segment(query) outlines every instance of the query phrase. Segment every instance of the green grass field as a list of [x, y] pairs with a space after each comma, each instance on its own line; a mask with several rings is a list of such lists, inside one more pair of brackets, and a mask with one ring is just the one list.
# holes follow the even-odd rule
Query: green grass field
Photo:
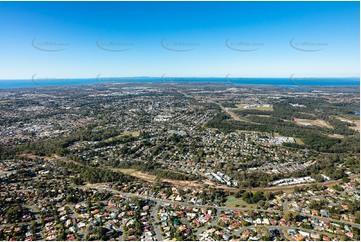
[[236, 198], [233, 196], [228, 196], [225, 205], [228, 207], [237, 207], [251, 209], [256, 209], [257, 206], [253, 204], [249, 204], [244, 201], [240, 198]]
[[108, 143], [109, 142], [113, 142], [115, 140], [121, 139], [126, 136], [139, 137], [140, 133], [139, 131], [134, 131], [130, 132], [125, 132], [121, 134], [107, 139], [102, 142]]

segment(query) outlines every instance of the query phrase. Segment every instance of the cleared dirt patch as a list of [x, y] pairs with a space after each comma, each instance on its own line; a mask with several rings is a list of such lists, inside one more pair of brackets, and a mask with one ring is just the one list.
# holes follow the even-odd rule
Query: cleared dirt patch
[[335, 138], [340, 139], [344, 138], [344, 135], [336, 134], [329, 134], [328, 136], [332, 138]]
[[304, 145], [304, 142], [299, 138], [295, 138], [296, 144], [303, 145]]
[[[226, 191], [234, 192], [238, 192], [241, 188], [229, 187], [224, 185], [216, 184], [213, 182], [208, 180], [198, 181], [185, 181], [166, 179], [161, 179], [161, 182], [167, 182], [171, 184], [176, 187], [187, 187], [196, 189], [200, 190], [205, 187], [212, 187], [218, 189], [222, 189]], [[308, 183], [296, 185], [284, 186], [262, 187], [243, 189], [245, 190], [255, 192], [253, 191], [273, 192], [284, 191], [282, 192], [290, 193], [294, 191], [295, 187], [301, 187], [310, 186], [314, 184], [317, 185], [332, 186], [341, 182], [341, 180], [332, 180], [327, 182], [319, 183], [320, 182], [312, 183]], [[139, 171], [135, 169], [129, 169], [111, 168], [111, 170], [121, 172], [138, 178], [148, 182], [154, 183], [156, 180], [156, 176], [152, 175]]]
[[[181, 180], [165, 179], [161, 178], [160, 181], [170, 183], [174, 186], [179, 187], [188, 187], [203, 188], [201, 187], [205, 185], [218, 187], [217, 186], [217, 185], [210, 181], [201, 181], [203, 182], [197, 181], [185, 181]], [[117, 172], [121, 172], [125, 174], [133, 176], [148, 182], [152, 183], [156, 182], [157, 178], [157, 176], [150, 174], [134, 169], [111, 168], [110, 168], [109, 169]], [[224, 188], [223, 186], [220, 188]]]
[[271, 115], [258, 115], [255, 114], [251, 115], [247, 115], [247, 117], [255, 116], [260, 117], [271, 117]]
[[349, 127], [349, 128], [354, 130], [360, 132], [360, 120], [354, 120], [348, 119], [341, 117], [334, 117], [337, 119], [343, 122], [349, 123], [351, 124], [355, 124], [356, 126]]
[[50, 157], [51, 156], [41, 156], [30, 154], [24, 154], [21, 156], [31, 159], [41, 159], [49, 161], [54, 161], [58, 160], [66, 162], [75, 164], [76, 165], [82, 166], [82, 164], [73, 160], [68, 159], [64, 157], [61, 157], [55, 154], [54, 155]]
[[353, 124], [355, 121], [356, 120], [352, 120], [341, 117], [337, 117], [335, 116], [333, 117], [343, 122], [345, 122]]
[[252, 122], [246, 119], [244, 119], [239, 116], [235, 113], [229, 108], [223, 108], [224, 111], [233, 119], [237, 121], [251, 123], [255, 123], [253, 122]]
[[353, 122], [357, 125], [356, 126], [350, 127], [350, 128], [355, 130], [359, 132], [360, 132], [360, 120], [355, 121]]
[[261, 105], [255, 104], [236, 104], [236, 105], [238, 109], [246, 110], [249, 109], [247, 110], [252, 110], [269, 111], [273, 111], [273, 106], [268, 104], [259, 104]]
[[333, 129], [333, 127], [325, 121], [323, 120], [318, 119], [314, 120], [308, 119], [304, 119], [294, 118], [294, 122], [298, 125], [305, 126], [316, 126], [326, 128]]
[[119, 172], [136, 177], [148, 182], [155, 182], [156, 178], [156, 177], [157, 176], [145, 173], [144, 173], [135, 169], [130, 169], [112, 168], [108, 168], [111, 170], [117, 172]]

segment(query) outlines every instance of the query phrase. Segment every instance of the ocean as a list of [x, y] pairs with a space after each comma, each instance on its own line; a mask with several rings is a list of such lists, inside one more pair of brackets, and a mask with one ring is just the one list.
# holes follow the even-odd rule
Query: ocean
[[84, 85], [112, 83], [217, 83], [229, 85], [266, 85], [283, 87], [288, 88], [305, 88], [313, 86], [315, 87], [319, 86], [328, 87], [360, 87], [360, 78], [197, 78], [187, 77], [183, 78], [179, 77], [161, 77], [163, 78], [149, 77], [119, 78], [117, 77], [105, 77], [103, 78], [90, 78], [68, 79], [51, 79], [47, 78], [14, 80], [0, 80], [0, 89], [21, 88], [27, 88], [59, 86]]

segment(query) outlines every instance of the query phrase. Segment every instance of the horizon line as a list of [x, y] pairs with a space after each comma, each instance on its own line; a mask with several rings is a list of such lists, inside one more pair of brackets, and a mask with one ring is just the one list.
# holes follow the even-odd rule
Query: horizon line
[[0, 78], [0, 81], [32, 80], [42, 79], [46, 80], [57, 79], [61, 80], [62, 79], [95, 79], [116, 78], [120, 78], [124, 79], [129, 78], [157, 78], [161, 79], [172, 78], [177, 78], [181, 79], [190, 78], [195, 78], [202, 79], [206, 78], [227, 79], [238, 79], [236, 78], [252, 79], [265, 78], [270, 79], [274, 78], [291, 79], [307, 79], [328, 78], [332, 79], [345, 78], [356, 78], [360, 79], [360, 76], [332, 76], [334, 77], [326, 76], [297, 76], [293, 75], [285, 77], [285, 76], [279, 77], [281, 76], [271, 77], [264, 76], [258, 77], [235, 76], [225, 76], [221, 77], [213, 76], [205, 76], [207, 77], [201, 76], [164, 76], [166, 75], [160, 76], [103, 76], [97, 75], [99, 76], [91, 77], [57, 77], [39, 76], [38, 78], [34, 78], [34, 76], [29, 78]]

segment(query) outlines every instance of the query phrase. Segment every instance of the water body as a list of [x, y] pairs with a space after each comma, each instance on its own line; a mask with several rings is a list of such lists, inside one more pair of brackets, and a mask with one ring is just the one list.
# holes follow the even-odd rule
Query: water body
[[119, 83], [218, 83], [232, 86], [245, 85], [266, 85], [277, 86], [287, 88], [305, 88], [313, 86], [323, 86], [324, 87], [329, 86], [342, 87], [344, 86], [360, 88], [360, 78], [305, 78], [301, 79], [291, 78], [196, 78], [188, 77], [184, 78], [176, 77], [164, 77], [160, 78], [152, 77], [137, 77], [129, 78], [107, 77], [103, 78], [94, 78], [72, 79], [50, 79], [46, 78], [42, 79], [40, 78], [16, 80], [0, 80], [0, 89], [19, 88], [27, 88], [59, 86], [86, 85], [94, 84]]

